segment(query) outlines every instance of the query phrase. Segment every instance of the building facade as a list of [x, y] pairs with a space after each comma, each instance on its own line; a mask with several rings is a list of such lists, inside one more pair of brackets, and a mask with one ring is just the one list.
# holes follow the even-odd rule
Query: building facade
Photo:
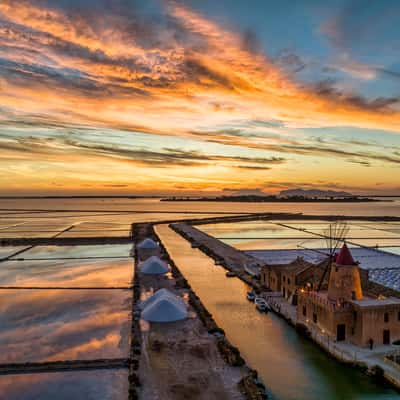
[[328, 289], [323, 291], [301, 289], [298, 294], [297, 315], [297, 322], [318, 330], [335, 341], [348, 341], [358, 346], [364, 347], [390, 344], [400, 339], [400, 299], [394, 298], [380, 298], [363, 295], [359, 266], [353, 259], [349, 249], [344, 245], [330, 268]]
[[262, 267], [260, 276], [262, 285], [274, 292], [280, 292], [285, 299], [296, 304], [296, 296], [299, 290], [303, 288], [313, 288], [321, 279], [323, 274], [322, 265], [320, 264], [314, 264], [307, 261], [300, 257], [297, 257], [294, 261], [288, 264], [268, 265]]
[[264, 287], [269, 289], [274, 292], [281, 292], [281, 271], [284, 265], [265, 265], [261, 267], [260, 280], [261, 283]]

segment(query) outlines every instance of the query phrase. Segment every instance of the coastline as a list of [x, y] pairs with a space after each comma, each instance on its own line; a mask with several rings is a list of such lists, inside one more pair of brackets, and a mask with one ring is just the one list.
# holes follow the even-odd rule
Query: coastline
[[161, 198], [159, 202], [218, 202], [261, 203], [359, 203], [382, 202], [391, 202], [394, 200], [385, 199], [385, 200], [366, 197], [360, 197], [356, 196], [352, 197], [334, 198], [319, 198], [297, 197], [282, 198], [274, 196], [223, 196], [221, 197], [202, 197], [198, 198], [192, 197], [186, 197], [180, 198], [176, 197], [166, 198]]

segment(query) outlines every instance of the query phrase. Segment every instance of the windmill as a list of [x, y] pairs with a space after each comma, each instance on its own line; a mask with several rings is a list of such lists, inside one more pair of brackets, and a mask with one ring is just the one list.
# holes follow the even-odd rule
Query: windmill
[[328, 259], [321, 278], [316, 291], [320, 291], [323, 284], [325, 278], [332, 265], [336, 251], [341, 243], [345, 241], [345, 238], [350, 228], [349, 227], [346, 221], [336, 221], [328, 225], [328, 227], [323, 231], [323, 235], [326, 241], [327, 248], [328, 252]]

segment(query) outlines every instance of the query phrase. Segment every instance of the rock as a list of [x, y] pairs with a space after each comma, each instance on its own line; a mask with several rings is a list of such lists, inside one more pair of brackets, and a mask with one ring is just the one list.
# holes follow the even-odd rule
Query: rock
[[242, 378], [238, 384], [240, 392], [244, 395], [246, 399], [251, 400], [264, 400], [269, 398], [269, 397], [264, 388], [260, 387], [258, 382], [254, 379], [254, 370], [247, 375]]
[[225, 337], [222, 338], [217, 341], [217, 346], [220, 353], [224, 359], [229, 365], [234, 366], [243, 366], [245, 363], [244, 359], [241, 356], [239, 350], [235, 347], [231, 345]]

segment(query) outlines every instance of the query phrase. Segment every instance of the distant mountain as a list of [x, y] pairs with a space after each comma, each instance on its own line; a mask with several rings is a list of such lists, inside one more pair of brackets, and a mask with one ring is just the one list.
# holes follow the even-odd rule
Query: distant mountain
[[352, 194], [347, 192], [341, 191], [326, 190], [312, 189], [303, 189], [300, 188], [296, 189], [292, 189], [284, 190], [280, 192], [279, 197], [295, 197], [316, 198], [314, 197], [321, 198], [335, 198], [352, 197], [356, 197]]

